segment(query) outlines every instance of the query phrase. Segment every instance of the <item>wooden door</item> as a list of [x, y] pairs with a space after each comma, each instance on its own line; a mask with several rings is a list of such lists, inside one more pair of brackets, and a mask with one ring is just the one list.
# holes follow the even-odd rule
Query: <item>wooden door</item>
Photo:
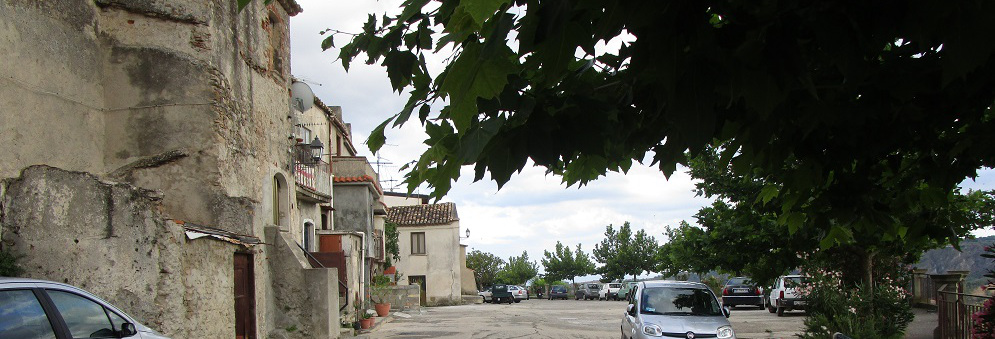
[[420, 305], [426, 306], [427, 297], [426, 278], [425, 276], [409, 276], [408, 281], [409, 279], [409, 284], [418, 284], [420, 287]]
[[253, 262], [251, 254], [241, 253], [234, 253], [234, 296], [235, 318], [235, 335], [237, 339], [256, 339], [255, 315], [254, 302], [255, 302], [254, 289]]

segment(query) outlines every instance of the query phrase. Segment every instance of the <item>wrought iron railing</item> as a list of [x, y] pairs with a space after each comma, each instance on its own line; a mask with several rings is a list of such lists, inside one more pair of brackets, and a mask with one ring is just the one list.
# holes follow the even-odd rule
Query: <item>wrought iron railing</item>
[[[316, 263], [319, 268], [326, 269], [326, 267], [300, 244], [295, 242], [299, 248], [309, 260], [308, 260], [311, 264], [313, 269]], [[348, 286], [344, 282], [339, 279], [336, 279], [339, 285], [340, 291], [339, 295], [346, 295], [345, 301], [346, 302], [342, 304], [339, 309], [340, 312], [346, 309], [348, 305]]]
[[937, 304], [940, 334], [939, 338], [946, 339], [968, 339], [972, 337], [972, 330], [974, 326], [974, 322], [972, 315], [980, 311], [985, 300], [990, 297], [962, 293], [942, 291], [937, 291]]
[[292, 148], [294, 173], [295, 181], [298, 187], [302, 187], [319, 194], [327, 196], [331, 196], [331, 179], [330, 164], [319, 159], [313, 158], [310, 148], [305, 143]]

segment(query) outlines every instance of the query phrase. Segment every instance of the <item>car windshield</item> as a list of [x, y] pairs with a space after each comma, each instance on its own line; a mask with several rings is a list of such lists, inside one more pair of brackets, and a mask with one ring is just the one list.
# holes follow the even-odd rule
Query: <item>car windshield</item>
[[716, 316], [722, 315], [721, 309], [712, 294], [703, 289], [697, 288], [654, 287], [644, 289], [641, 299], [641, 304], [640, 313], [647, 314], [678, 315], [693, 315]]
[[728, 285], [754, 285], [754, 283], [748, 278], [732, 278], [725, 284]]

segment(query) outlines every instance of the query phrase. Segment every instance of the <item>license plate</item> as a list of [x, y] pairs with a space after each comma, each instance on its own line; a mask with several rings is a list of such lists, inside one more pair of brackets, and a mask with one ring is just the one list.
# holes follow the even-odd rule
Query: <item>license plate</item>
[[797, 305], [804, 305], [807, 303], [804, 301], [795, 301], [794, 304]]
[[749, 289], [745, 288], [734, 288], [733, 291], [735, 293], [748, 293], [749, 291]]

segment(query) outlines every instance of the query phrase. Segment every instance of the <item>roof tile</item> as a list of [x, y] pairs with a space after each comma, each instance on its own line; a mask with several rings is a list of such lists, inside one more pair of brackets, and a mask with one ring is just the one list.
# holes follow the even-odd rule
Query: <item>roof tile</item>
[[401, 226], [412, 226], [443, 225], [459, 220], [455, 204], [451, 202], [445, 203], [389, 207], [387, 218]]

